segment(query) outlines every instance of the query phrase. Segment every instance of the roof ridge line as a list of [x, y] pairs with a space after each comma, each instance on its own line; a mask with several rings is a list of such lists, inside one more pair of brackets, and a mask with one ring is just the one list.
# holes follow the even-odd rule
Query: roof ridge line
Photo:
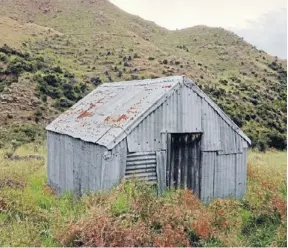
[[[178, 85], [183, 85], [183, 82], [185, 81], [179, 81], [179, 82], [168, 90], [165, 94], [160, 97], [149, 107], [145, 110], [135, 119], [129, 124], [125, 127], [125, 126], [120, 128], [124, 131], [124, 133], [127, 135], [124, 137], [121, 135], [119, 135], [115, 138], [121, 137], [120, 140], [117, 141], [110, 145], [111, 143], [107, 145], [107, 149], [112, 149], [117, 145], [127, 136], [132, 132], [134, 128], [133, 126], [136, 126], [144, 120], [150, 113], [158, 108], [161, 104], [167, 100], [165, 100], [162, 102], [163, 99], [166, 98], [168, 99], [172, 94], [167, 97], [167, 93], [169, 93], [176, 89]], [[180, 76], [182, 77], [182, 80], [184, 80], [184, 76]]]

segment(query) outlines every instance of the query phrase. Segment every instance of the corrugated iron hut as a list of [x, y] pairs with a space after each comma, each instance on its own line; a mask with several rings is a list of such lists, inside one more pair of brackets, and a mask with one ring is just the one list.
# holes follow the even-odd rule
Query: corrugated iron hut
[[188, 187], [198, 194], [202, 201], [207, 202], [218, 197], [235, 197], [240, 198], [244, 195], [246, 188], [246, 167], [247, 151], [250, 140], [216, 104], [196, 86], [194, 82], [184, 76], [173, 76], [164, 78], [114, 83], [106, 83], [100, 86], [85, 97], [47, 126], [48, 144], [48, 183], [60, 193], [68, 190], [81, 194], [87, 191], [93, 191], [109, 189], [118, 184], [124, 178], [128, 179], [134, 176], [152, 183], [157, 183], [160, 192], [170, 187]]

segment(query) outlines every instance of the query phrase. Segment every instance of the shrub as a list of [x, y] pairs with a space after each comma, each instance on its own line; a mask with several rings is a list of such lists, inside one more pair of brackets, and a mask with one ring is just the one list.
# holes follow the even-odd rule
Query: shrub
[[8, 60], [8, 58], [5, 53], [1, 52], [0, 53], [0, 61], [6, 63]]
[[75, 76], [74, 74], [67, 71], [64, 72], [64, 77], [67, 78], [71, 79], [76, 77]]
[[132, 74], [131, 76], [131, 80], [137, 80], [139, 78], [138, 75], [136, 75]]
[[84, 83], [80, 83], [80, 89], [82, 93], [84, 93], [88, 90], [88, 86]]
[[54, 74], [47, 74], [49, 75], [45, 75], [43, 78], [45, 82], [49, 85], [53, 86], [54, 87], [59, 87], [61, 83], [61, 79]]
[[57, 66], [53, 68], [53, 71], [57, 73], [63, 73], [63, 72], [60, 66]]
[[41, 141], [44, 139], [45, 133], [43, 128], [38, 125], [31, 124], [27, 124], [21, 123], [23, 124], [19, 125], [14, 124], [8, 127], [4, 130], [0, 128], [0, 141], [7, 145], [10, 144], [14, 139], [18, 144], [19, 142], [19, 145], [28, 143], [33, 142], [37, 140]]
[[18, 76], [24, 71], [31, 72], [33, 71], [33, 67], [31, 63], [21, 58], [15, 58], [9, 62], [6, 71], [6, 73], [10, 74], [10, 73], [15, 75]]
[[43, 114], [41, 110], [42, 109], [37, 109], [34, 114], [35, 120], [37, 124], [43, 117]]
[[225, 79], [220, 79], [219, 81], [221, 84], [228, 85], [228, 81]]
[[260, 152], [265, 152], [267, 149], [268, 148], [267, 141], [262, 139], [263, 140], [258, 140], [257, 144], [257, 148], [258, 148]]
[[282, 134], [276, 131], [272, 131], [268, 133], [268, 145], [277, 149], [283, 150], [287, 148], [287, 138], [285, 134]]
[[96, 87], [102, 83], [102, 79], [101, 81], [100, 77], [92, 77], [90, 80], [91, 83], [95, 85], [93, 86], [97, 86]]
[[45, 68], [45, 63], [43, 61], [36, 59], [37, 60], [33, 62], [33, 65], [34, 71], [40, 70]]
[[268, 64], [268, 67], [275, 71], [279, 70], [278, 69], [278, 65], [276, 61], [271, 62], [273, 63]]
[[126, 67], [130, 67], [131, 66], [126, 60], [123, 65]]
[[235, 124], [241, 128], [243, 125], [243, 118], [242, 120], [241, 116], [236, 116], [236, 115], [232, 117], [233, 122], [235, 122]]
[[48, 90], [47, 95], [54, 99], [57, 99], [61, 97], [63, 93], [62, 92], [60, 88], [50, 88], [52, 87], [48, 88]]
[[47, 95], [41, 95], [40, 99], [44, 102], [47, 102]]
[[0, 52], [1, 52], [7, 55], [17, 55], [19, 57], [24, 58], [28, 58], [29, 56], [29, 54], [24, 54], [19, 51], [16, 50], [10, 47], [5, 44], [3, 45], [5, 46], [0, 47]]
[[64, 110], [72, 106], [73, 104], [74, 103], [66, 98], [62, 97], [63, 98], [58, 99], [53, 106], [58, 109], [60, 110]]

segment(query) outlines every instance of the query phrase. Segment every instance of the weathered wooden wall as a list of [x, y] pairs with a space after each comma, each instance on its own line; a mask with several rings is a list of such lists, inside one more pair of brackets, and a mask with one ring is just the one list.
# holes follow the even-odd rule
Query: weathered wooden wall
[[[123, 177], [129, 178], [132, 174], [158, 183], [159, 192], [165, 191], [167, 182], [167, 175], [171, 160], [171, 133], [201, 133], [200, 154], [199, 160], [201, 161], [197, 175], [199, 186], [196, 190], [202, 201], [208, 202], [217, 197], [235, 197], [240, 198], [244, 195], [246, 188], [246, 164], [248, 143], [246, 138], [241, 132], [215, 105], [204, 93], [188, 82], [188, 85], [182, 84], [174, 88], [165, 101], [156, 108], [131, 130], [125, 130], [126, 137], [111, 150], [99, 145], [87, 142], [54, 132], [48, 130], [48, 183], [57, 189], [59, 193], [69, 190], [82, 194], [88, 191], [108, 189], [119, 183]], [[195, 178], [186, 178], [190, 185], [195, 184]]]
[[237, 130], [211, 106], [211, 102], [190, 88], [186, 87], [181, 87], [174, 92], [164, 103], [144, 119], [127, 137], [128, 152], [161, 152], [162, 156], [166, 157], [165, 166], [159, 164], [165, 171], [165, 179], [159, 180], [160, 188], [166, 188], [168, 168], [170, 165], [169, 137], [170, 133], [202, 133], [201, 146], [201, 163], [199, 175], [200, 188], [198, 191], [202, 201], [207, 202], [217, 197], [235, 197], [239, 198], [243, 197], [246, 187], [246, 161], [248, 144], [239, 134]]
[[125, 139], [115, 147], [112, 151], [108, 151], [105, 147], [83, 141], [79, 139], [75, 139], [68, 136], [55, 133], [48, 131], [47, 137], [48, 155], [48, 165], [47, 169], [48, 177], [48, 184], [54, 187], [58, 193], [62, 193], [66, 191], [72, 191], [78, 194], [83, 194], [88, 191], [92, 191], [109, 189], [118, 184], [125, 175], [126, 161], [126, 152], [122, 152], [127, 150], [126, 141]]

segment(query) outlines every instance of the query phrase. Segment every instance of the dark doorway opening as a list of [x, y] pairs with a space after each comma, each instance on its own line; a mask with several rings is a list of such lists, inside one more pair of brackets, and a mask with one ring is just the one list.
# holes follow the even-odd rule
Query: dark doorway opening
[[185, 188], [192, 189], [199, 197], [200, 191], [200, 175], [201, 153], [201, 133], [172, 133], [170, 137], [170, 142], [168, 142], [167, 175], [167, 184], [168, 188], [172, 188], [176, 189], [181, 188]]

